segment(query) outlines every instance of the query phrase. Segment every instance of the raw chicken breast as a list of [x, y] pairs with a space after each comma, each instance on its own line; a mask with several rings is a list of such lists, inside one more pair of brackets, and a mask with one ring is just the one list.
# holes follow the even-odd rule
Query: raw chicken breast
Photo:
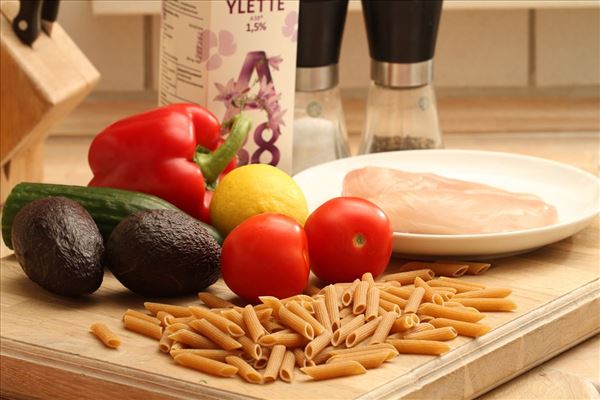
[[536, 196], [529, 194], [507, 192], [497, 188], [481, 184], [446, 178], [433, 174], [408, 172], [378, 167], [366, 167], [349, 172], [344, 179], [343, 195], [366, 198], [381, 207], [391, 220], [393, 230], [397, 232], [428, 234], [473, 234], [507, 232], [529, 229], [553, 224], [558, 221], [556, 209]]

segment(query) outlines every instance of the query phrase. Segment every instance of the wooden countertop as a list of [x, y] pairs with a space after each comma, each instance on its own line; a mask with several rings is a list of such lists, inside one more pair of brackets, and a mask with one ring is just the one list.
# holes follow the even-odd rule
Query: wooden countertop
[[[600, 398], [600, 337], [598, 335], [521, 376], [484, 395], [484, 399], [514, 398]], [[566, 132], [559, 133], [450, 133], [443, 136], [447, 148], [476, 149], [511, 152], [541, 157], [573, 165], [597, 175], [600, 171], [600, 136], [598, 132]], [[87, 135], [70, 135], [74, 132], [86, 132], [94, 122], [81, 116], [87, 112], [84, 105], [83, 110], [77, 112], [58, 129], [47, 141], [44, 161], [46, 182], [78, 184], [86, 184], [91, 175], [86, 162], [87, 150], [92, 137]], [[350, 115], [361, 111], [359, 105], [346, 111], [350, 136], [351, 147], [355, 153], [359, 142], [360, 118]], [[116, 119], [122, 111], [117, 107], [109, 107], [104, 110], [104, 118]], [[3, 257], [11, 253], [3, 245], [0, 253]], [[76, 121], [81, 121], [78, 129]]]

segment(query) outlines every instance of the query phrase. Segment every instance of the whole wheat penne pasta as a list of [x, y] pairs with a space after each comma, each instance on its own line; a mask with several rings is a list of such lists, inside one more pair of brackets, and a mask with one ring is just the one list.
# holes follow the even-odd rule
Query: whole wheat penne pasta
[[364, 314], [360, 314], [356, 316], [350, 321], [346, 324], [344, 324], [337, 330], [333, 333], [331, 340], [331, 344], [337, 346], [343, 343], [348, 335], [363, 325], [364, 325], [365, 319]]
[[440, 341], [444, 341], [451, 340], [457, 337], [458, 335], [457, 331], [452, 327], [445, 327], [441, 328], [437, 328], [403, 335], [403, 339], [429, 340]]
[[175, 332], [168, 335], [168, 338], [172, 340], [189, 346], [193, 348], [202, 349], [212, 349], [219, 348], [219, 345], [212, 341], [206, 337], [195, 332], [183, 329]]
[[[267, 304], [263, 303], [260, 303], [260, 304], [253, 305], [256, 312], [257, 312], [264, 309], [271, 309], [271, 306]], [[242, 311], [243, 313], [243, 308], [241, 309], [237, 309], [240, 307], [235, 307], [236, 311], [240, 312], [240, 315]]]
[[469, 275], [479, 275], [484, 273], [490, 268], [491, 264], [487, 263], [471, 262], [458, 261], [440, 260], [436, 260], [436, 263], [458, 263], [468, 265], [468, 269], [466, 273]]
[[365, 321], [369, 321], [376, 318], [378, 316], [378, 312], [380, 295], [380, 291], [378, 287], [374, 286], [369, 287], [367, 294], [365, 314]]
[[230, 377], [234, 375], [238, 372], [238, 368], [234, 366], [230, 365], [201, 356], [189, 353], [181, 353], [174, 357], [175, 362], [186, 367], [194, 369], [212, 375], [224, 377]]
[[282, 363], [279, 370], [279, 375], [280, 379], [286, 382], [290, 383], [293, 381], [294, 373], [294, 369], [295, 358], [292, 352], [288, 350], [285, 352]]
[[440, 305], [444, 304], [443, 303], [443, 298], [438, 293], [434, 292], [430, 286], [424, 280], [419, 277], [416, 277], [414, 282], [415, 286], [415, 290], [418, 287], [422, 287], [424, 290], [424, 294], [423, 298], [425, 301]]
[[307, 359], [312, 359], [320, 352], [331, 343], [332, 335], [329, 331], [325, 331], [307, 344], [305, 348], [305, 355]]
[[170, 356], [174, 357], [179, 354], [186, 353], [194, 354], [222, 362], [226, 362], [226, 357], [231, 356], [240, 356], [241, 353], [239, 351], [235, 351], [231, 352], [223, 349], [176, 349], [170, 351]]
[[264, 336], [259, 339], [259, 345], [264, 346], [271, 347], [278, 344], [281, 344], [289, 348], [299, 347], [303, 346], [307, 343], [307, 339], [303, 336], [295, 332], [290, 332], [283, 331], [270, 334]]
[[395, 333], [399, 332], [403, 332], [408, 330], [416, 326], [415, 322], [411, 316], [412, 315], [402, 315], [393, 322], [391, 329], [391, 331]]
[[515, 303], [512, 300], [504, 298], [457, 298], [456, 301], [462, 304], [466, 307], [472, 307], [480, 311], [492, 312], [495, 311], [514, 311], [517, 307]]
[[308, 323], [313, 327], [314, 333], [315, 335], [319, 335], [325, 331], [325, 327], [316, 319], [303, 307], [297, 302], [293, 301], [286, 304], [286, 308]]
[[315, 337], [315, 333], [313, 327], [307, 322], [286, 308], [282, 306], [279, 310], [279, 319], [284, 325], [308, 339], [311, 340]]
[[202, 318], [203, 319], [198, 319], [191, 322], [190, 326], [201, 334], [205, 336], [225, 350], [231, 350], [238, 349], [242, 347], [241, 343], [236, 340], [225, 333], [210, 322], [206, 319]]
[[358, 362], [367, 369], [377, 368], [383, 364], [389, 358], [390, 354], [390, 350], [375, 350], [377, 351], [362, 352], [352, 353], [344, 355], [333, 356], [327, 360], [327, 364], [331, 364], [348, 360], [353, 360]]
[[345, 343], [348, 348], [356, 346], [359, 343], [371, 336], [376, 329], [382, 318], [380, 316], [375, 319], [361, 326], [349, 334], [346, 338]]
[[247, 336], [242, 336], [235, 339], [242, 345], [242, 349], [244, 353], [248, 355], [254, 360], [259, 359], [262, 354], [262, 350], [260, 345], [255, 342]]
[[237, 368], [237, 374], [243, 379], [250, 383], [258, 384], [262, 382], [262, 378], [260, 374], [253, 367], [240, 357], [234, 355], [230, 355], [225, 358], [225, 362], [230, 365]]
[[122, 318], [123, 320], [126, 315], [129, 315], [137, 318], [142, 319], [157, 325], [161, 325], [161, 321], [157, 318], [153, 316], [148, 315], [141, 312], [130, 309], [129, 309], [123, 314]]
[[312, 296], [317, 295], [321, 290], [321, 288], [319, 288], [316, 286], [312, 285], [308, 285], [303, 291], [305, 295]]
[[259, 296], [259, 300], [264, 304], [266, 305], [272, 309], [272, 314], [276, 317], [278, 317], [279, 310], [283, 305], [283, 304], [278, 298], [271, 296]]
[[425, 289], [422, 287], [417, 287], [411, 294], [411, 295], [407, 301], [406, 305], [404, 308], [403, 313], [407, 314], [408, 313], [416, 313], [421, 303], [425, 293]]
[[[226, 318], [219, 314], [215, 313], [208, 309], [202, 307], [194, 306], [190, 306], [189, 308], [192, 313], [196, 318], [200, 319], [204, 319], [217, 328], [222, 331], [234, 337], [238, 337], [245, 334], [244, 330], [238, 325]], [[189, 326], [193, 326], [191, 321]]]
[[512, 293], [512, 290], [508, 288], [486, 288], [488, 289], [483, 289], [460, 293], [455, 295], [457, 299], [462, 298], [504, 298], [508, 296]]
[[477, 290], [481, 289], [481, 288], [467, 284], [457, 282], [453, 281], [444, 280], [440, 279], [435, 279], [427, 282], [432, 287], [452, 287], [456, 289], [458, 293], [469, 292], [467, 291]]
[[173, 333], [177, 331], [182, 329], [189, 330], [191, 331], [192, 329], [188, 324], [180, 323], [173, 323], [165, 328], [164, 331], [168, 332], [169, 333]]
[[[397, 297], [407, 300], [414, 289], [414, 287], [413, 286], [407, 287], [393, 287], [393, 286], [385, 289], [385, 293], [386, 292]], [[396, 281], [391, 281], [394, 282]]]
[[235, 309], [231, 308], [229, 309], [221, 310], [220, 313], [221, 316], [231, 321], [235, 324], [239, 326], [245, 332], [247, 332], [247, 328], [245, 324], [241, 313]]
[[421, 270], [416, 270], [385, 275], [382, 278], [383, 281], [398, 281], [402, 285], [412, 284], [417, 276], [424, 280], [430, 280], [435, 276], [434, 272], [430, 269], [419, 269]]
[[433, 291], [438, 294], [442, 297], [443, 303], [441, 304], [445, 304], [446, 301], [450, 301], [454, 294], [455, 293], [444, 291]]
[[391, 311], [395, 312], [397, 316], [401, 315], [401, 309], [399, 305], [388, 301], [382, 298], [380, 298], [379, 302], [379, 306], [385, 310], [386, 311]]
[[159, 341], [159, 351], [163, 352], [164, 353], [169, 353], [171, 349], [171, 347], [174, 341], [173, 340], [169, 338], [170, 333], [166, 330], [164, 330], [162, 334], [161, 338]]
[[339, 311], [339, 305], [337, 291], [333, 285], [329, 285], [325, 287], [325, 303], [330, 320], [332, 324], [332, 329], [335, 330], [339, 327], [340, 318]]
[[174, 305], [161, 303], [148, 302], [144, 302], [144, 307], [150, 312], [155, 315], [160, 311], [164, 311], [176, 317], [188, 317], [192, 315], [188, 307]]
[[263, 379], [265, 383], [272, 382], [276, 380], [286, 351], [286, 347], [282, 345], [275, 345], [272, 349], [263, 375]]
[[[380, 299], [389, 302], [396, 304], [401, 308], [405, 307], [407, 303], [407, 300], [393, 294], [388, 291], [380, 291]], [[411, 292], [412, 294], [412, 289]]]
[[365, 281], [369, 283], [369, 286], [373, 286], [375, 284], [373, 276], [371, 273], [372, 272], [366, 272], [362, 275], [361, 280], [361, 281]]
[[470, 322], [477, 322], [484, 318], [486, 315], [479, 312], [474, 312], [465, 310], [461, 308], [455, 307], [446, 307], [431, 303], [423, 303], [419, 308], [418, 313], [428, 315], [438, 318], [438, 317]]
[[449, 319], [445, 318], [436, 318], [428, 322], [437, 328], [450, 326], [454, 328], [458, 333], [459, 335], [471, 337], [476, 337], [481, 336], [487, 333], [491, 330], [491, 327], [483, 324], [478, 323], [474, 323]]
[[422, 262], [408, 262], [400, 267], [400, 271], [409, 271], [427, 269], [431, 269], [435, 275], [440, 276], [445, 276], [458, 277], [464, 275], [468, 269], [468, 265], [459, 263], [444, 263]]
[[178, 317], [174, 318], [171, 320], [171, 324], [173, 324], [182, 323], [187, 324], [197, 318], [193, 316], [189, 316], [187, 317]]
[[305, 366], [305, 361], [307, 360], [304, 351], [300, 348], [293, 348], [292, 351], [294, 355], [296, 364], [298, 368], [300, 368]]
[[428, 322], [436, 318], [434, 317], [429, 315], [421, 314], [417, 314], [421, 322]]
[[268, 360], [268, 355], [263, 354], [259, 359], [254, 361], [253, 366], [255, 369], [260, 370], [265, 368], [267, 364]]
[[162, 327], [151, 322], [129, 315], [123, 316], [123, 323], [125, 328], [129, 330], [155, 339], [160, 340], [162, 333]]
[[281, 331], [286, 329], [286, 327], [279, 323], [274, 320], [267, 320], [263, 322], [262, 323], [263, 327], [267, 330], [268, 333], [273, 333]]
[[324, 299], [319, 299], [314, 302], [315, 318], [324, 326], [327, 331], [332, 332], [332, 324], [328, 314]]
[[341, 301], [343, 306], [347, 307], [348, 306], [353, 303], [354, 293], [360, 281], [359, 279], [355, 279], [352, 284], [352, 285], [345, 289], [345, 290], [342, 295]]
[[321, 380], [347, 376], [358, 375], [366, 373], [366, 369], [358, 362], [351, 360], [343, 361], [335, 363], [319, 365], [312, 367], [307, 367], [301, 368], [301, 371], [315, 380]]
[[380, 350], [385, 350], [392, 351], [396, 356], [398, 353], [392, 345], [388, 343], [378, 343], [380, 344], [375, 344], [364, 347], [356, 347], [339, 349], [337, 348], [330, 351], [330, 356], [333, 357], [333, 356], [349, 354], [354, 353], [368, 352]]
[[396, 319], [397, 315], [395, 312], [391, 311], [385, 313], [381, 318], [381, 320], [377, 326], [369, 342], [369, 345], [383, 343], [386, 339], [389, 334], [392, 327]]
[[212, 293], [203, 291], [197, 294], [198, 298], [209, 308], [234, 308], [236, 305]]
[[450, 350], [450, 346], [443, 342], [428, 340], [419, 340], [397, 339], [391, 339], [387, 342], [393, 345], [400, 354], [414, 354], [437, 355], [442, 354]]
[[93, 323], [90, 327], [90, 332], [95, 336], [107, 347], [115, 349], [121, 345], [121, 341], [118, 336], [114, 333], [103, 323]]
[[165, 327], [173, 323], [173, 321], [175, 317], [168, 313], [164, 311], [160, 311], [156, 314], [156, 318], [158, 318], [159, 319], [162, 326]]
[[268, 320], [272, 315], [274, 311], [272, 308], [266, 308], [257, 310], [255, 306], [256, 315], [261, 323], [264, 321]]
[[263, 326], [259, 320], [254, 309], [249, 303], [245, 307], [242, 313], [242, 318], [247, 331], [251, 339], [256, 343], [257, 343], [260, 338], [266, 334], [266, 332]]
[[402, 337], [409, 334], [423, 331], [435, 329], [435, 327], [429, 323], [426, 322], [422, 322], [417, 325], [405, 331], [400, 333]]

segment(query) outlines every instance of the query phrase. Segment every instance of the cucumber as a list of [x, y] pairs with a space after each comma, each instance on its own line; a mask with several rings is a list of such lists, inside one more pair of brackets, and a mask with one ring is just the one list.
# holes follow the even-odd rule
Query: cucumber
[[[136, 212], [157, 209], [169, 209], [178, 210], [178, 208], [170, 203], [157, 197], [141, 193], [117, 189], [101, 187], [89, 187], [53, 184], [33, 183], [24, 182], [16, 185], [10, 193], [3, 207], [1, 224], [3, 240], [7, 247], [12, 249], [11, 230], [13, 219], [20, 209], [28, 203], [37, 199], [59, 196], [71, 199], [82, 205], [93, 218], [105, 240], [106, 240], [118, 223], [128, 216]], [[211, 226], [201, 222], [218, 243], [222, 245], [223, 239], [219, 233]]]

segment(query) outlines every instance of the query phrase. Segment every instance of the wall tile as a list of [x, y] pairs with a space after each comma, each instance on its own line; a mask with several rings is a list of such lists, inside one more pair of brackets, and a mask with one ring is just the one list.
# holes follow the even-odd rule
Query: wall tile
[[535, 53], [536, 61], [536, 69], [535, 82], [539, 87], [577, 85], [600, 85], [600, 9], [594, 8], [592, 9], [570, 10], [542, 10], [536, 11]]
[[144, 90], [144, 75], [143, 16], [98, 16], [93, 14], [91, 1], [70, 0], [61, 2], [60, 11], [58, 21], [101, 73], [101, 79], [95, 91], [133, 91]]

